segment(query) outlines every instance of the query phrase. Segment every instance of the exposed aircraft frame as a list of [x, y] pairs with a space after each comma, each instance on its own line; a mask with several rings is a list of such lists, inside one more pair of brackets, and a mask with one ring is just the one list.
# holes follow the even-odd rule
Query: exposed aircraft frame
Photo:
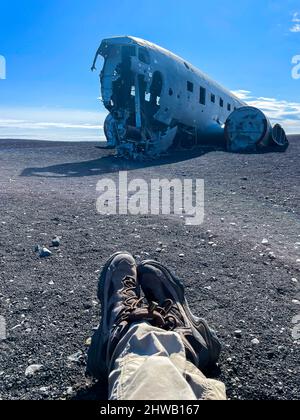
[[96, 54], [92, 69], [96, 69], [96, 63], [99, 55], [104, 57], [104, 65], [100, 75], [103, 104], [109, 112], [104, 125], [104, 129], [108, 144], [111, 148], [116, 148], [118, 155], [134, 159], [155, 158], [173, 147], [190, 149], [200, 144], [213, 142], [219, 140], [224, 142], [226, 137], [228, 150], [233, 151], [253, 150], [273, 144], [282, 150], [287, 147], [288, 141], [282, 128], [278, 125], [273, 129], [267, 117], [260, 111], [247, 105], [242, 101], [185, 60], [162, 48], [147, 41], [128, 36], [111, 38], [103, 40]]

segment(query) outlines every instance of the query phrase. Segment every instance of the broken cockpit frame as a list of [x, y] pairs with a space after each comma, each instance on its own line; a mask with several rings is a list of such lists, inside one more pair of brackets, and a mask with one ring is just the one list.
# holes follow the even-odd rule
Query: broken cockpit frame
[[[104, 125], [104, 130], [109, 146], [116, 148], [119, 155], [132, 158], [146, 157], [154, 157], [169, 149], [172, 145], [178, 129], [177, 122], [172, 119], [170, 110], [165, 102], [163, 110], [161, 99], [164, 82], [164, 78], [160, 70], [163, 61], [167, 61], [168, 57], [161, 54], [157, 50], [157, 56], [154, 60], [146, 46], [138, 44], [128, 37], [104, 40], [97, 52], [93, 65], [93, 71], [99, 55], [103, 56], [105, 62], [100, 76], [101, 82], [103, 104], [109, 112]], [[170, 99], [172, 95], [171, 89], [169, 95]]]

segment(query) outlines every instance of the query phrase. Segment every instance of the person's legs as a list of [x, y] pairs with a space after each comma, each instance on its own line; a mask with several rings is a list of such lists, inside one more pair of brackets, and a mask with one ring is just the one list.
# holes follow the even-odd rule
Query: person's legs
[[111, 372], [109, 376], [109, 399], [114, 400], [196, 400], [196, 397], [191, 387], [185, 379], [186, 364], [185, 349], [179, 334], [162, 330], [146, 323], [141, 323], [133, 325], [117, 346], [111, 366]]
[[186, 351], [185, 346], [179, 334], [162, 330], [146, 323], [140, 323], [132, 326], [117, 346], [111, 365], [111, 369], [109, 377], [109, 400], [169, 400], [173, 401], [212, 400], [226, 400], [226, 393], [224, 384], [214, 380], [207, 379], [202, 372], [186, 359]]
[[[209, 380], [191, 363], [187, 360], [187, 356], [196, 363], [199, 359], [196, 353], [204, 347], [206, 356], [206, 341], [193, 326], [192, 330], [187, 318], [184, 325], [174, 305], [167, 310], [155, 304], [146, 305], [140, 297], [140, 291], [135, 263], [133, 257], [125, 253], [118, 253], [113, 256], [106, 265], [101, 276], [99, 286], [99, 296], [102, 306], [101, 324], [92, 341], [88, 359], [88, 372], [97, 378], [109, 374], [109, 398], [123, 400], [159, 400], [164, 399], [175, 400], [226, 399], [224, 384]], [[146, 279], [142, 270], [141, 278], [145, 287]], [[148, 279], [158, 286], [159, 284], [154, 278]], [[181, 327], [177, 327], [178, 319]], [[178, 331], [173, 331], [176, 325]]]

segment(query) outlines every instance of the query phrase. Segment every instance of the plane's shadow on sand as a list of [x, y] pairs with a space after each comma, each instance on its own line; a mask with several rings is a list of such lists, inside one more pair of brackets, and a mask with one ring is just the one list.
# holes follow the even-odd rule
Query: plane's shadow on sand
[[[121, 171], [129, 171], [181, 162], [193, 159], [215, 151], [226, 152], [224, 148], [215, 146], [211, 147], [207, 146], [188, 151], [189, 150], [179, 151], [175, 151], [164, 157], [154, 160], [138, 162], [115, 157], [113, 154], [107, 155], [94, 160], [65, 163], [43, 167], [37, 167], [27, 168], [23, 170], [20, 176], [25, 177], [59, 178], [64, 177], [76, 178], [77, 177], [100, 176], [107, 174], [115, 173]], [[243, 152], [238, 154], [262, 154], [279, 151], [273, 148], [272, 148], [267, 148], [254, 152]], [[96, 147], [97, 149], [101, 149], [101, 147]]]
[[21, 174], [22, 177], [32, 177], [55, 178], [68, 177], [72, 178], [104, 175], [121, 171], [128, 171], [170, 164], [192, 159], [198, 157], [202, 156], [210, 152], [223, 149], [213, 148], [203, 148], [191, 151], [187, 151], [175, 152], [165, 157], [162, 157], [157, 160], [152, 160], [140, 162], [136, 161], [131, 161], [115, 157], [113, 154], [101, 157], [97, 159], [88, 161], [64, 163], [45, 167], [34, 167], [24, 169]]

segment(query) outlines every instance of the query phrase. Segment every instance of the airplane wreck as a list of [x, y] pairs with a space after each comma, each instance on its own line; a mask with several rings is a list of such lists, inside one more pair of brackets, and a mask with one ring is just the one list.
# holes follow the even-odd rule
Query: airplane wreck
[[260, 110], [249, 106], [185, 60], [162, 48], [149, 42], [129, 36], [115, 37], [103, 40], [97, 52], [91, 69], [96, 70], [96, 63], [100, 54], [104, 59], [104, 65], [100, 75], [102, 98], [103, 103], [109, 114], [105, 121], [104, 130], [109, 148], [115, 148], [119, 156], [134, 159], [155, 158], [172, 149], [192, 149], [200, 145], [222, 142], [230, 152], [252, 152], [271, 146], [282, 152], [288, 147], [288, 139], [282, 127], [278, 123], [273, 127], [265, 114]]

